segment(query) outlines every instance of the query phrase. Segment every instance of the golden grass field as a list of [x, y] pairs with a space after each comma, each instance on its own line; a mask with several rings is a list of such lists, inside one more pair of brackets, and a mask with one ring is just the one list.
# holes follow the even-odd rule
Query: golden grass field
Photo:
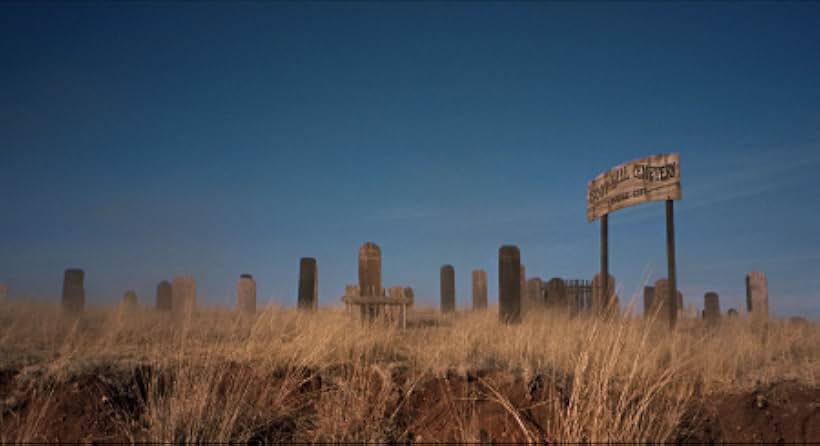
[[[820, 364], [820, 330], [817, 323], [774, 320], [756, 326], [742, 318], [726, 319], [715, 330], [694, 319], [681, 319], [675, 331], [635, 316], [618, 316], [605, 320], [533, 311], [518, 325], [507, 326], [498, 322], [497, 309], [443, 316], [432, 310], [418, 309], [409, 312], [407, 331], [383, 321], [367, 326], [340, 309], [324, 309], [311, 313], [271, 306], [250, 317], [223, 309], [204, 309], [185, 318], [143, 309], [88, 307], [79, 319], [63, 315], [54, 303], [0, 301], [0, 368], [3, 372], [0, 441], [106, 440], [225, 441], [408, 441], [678, 441], [689, 437], [704, 440], [701, 424], [713, 423], [707, 409], [728, 396], [786, 383], [815, 402], [801, 426], [803, 439], [814, 440]], [[726, 425], [718, 438], [728, 439]]]

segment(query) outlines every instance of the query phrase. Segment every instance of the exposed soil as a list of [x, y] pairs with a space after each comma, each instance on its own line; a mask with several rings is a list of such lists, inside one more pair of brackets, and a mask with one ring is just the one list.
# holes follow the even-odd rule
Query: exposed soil
[[758, 388], [751, 392], [736, 394], [716, 395], [700, 406], [695, 418], [699, 420], [690, 431], [681, 431], [681, 440], [695, 442], [766, 443], [789, 443], [802, 442], [814, 444], [820, 443], [820, 389], [803, 387], [789, 381]]
[[57, 442], [128, 441], [127, 437], [123, 434], [127, 429], [130, 414], [138, 415], [140, 408], [136, 392], [138, 384], [130, 373], [85, 374], [73, 377], [61, 382], [32, 383], [30, 378], [25, 380], [18, 371], [4, 370], [0, 372], [0, 397], [2, 412], [2, 431], [10, 438], [26, 439], [33, 442]]
[[[545, 439], [547, 427], [536, 421], [548, 419], [546, 406], [537, 404], [548, 394], [559, 402], [568, 396], [568, 382], [552, 377], [538, 376], [528, 379], [510, 371], [483, 371], [411, 380], [407, 373], [399, 370], [394, 372], [371, 390], [379, 395], [390, 392], [387, 405], [379, 416], [384, 424], [385, 440], [398, 442], [465, 441], [465, 432], [479, 432], [477, 441], [493, 443], [526, 441], [521, 426]], [[53, 442], [148, 441], [140, 425], [147, 380], [155, 372], [147, 368], [120, 370], [105, 368], [70, 377], [60, 382], [34, 378], [19, 370], [0, 370], [0, 430], [4, 439]], [[685, 443], [719, 442], [820, 443], [820, 390], [791, 382], [782, 382], [746, 392], [711, 396], [693, 404], [688, 414], [680, 424], [674, 441]], [[301, 399], [299, 412], [259, 429], [253, 439], [261, 442], [300, 440], [299, 427], [308, 425], [323, 397], [333, 385], [334, 378], [305, 372], [305, 379], [292, 397]], [[345, 366], [340, 366], [336, 371], [324, 370], [324, 374], [345, 374]], [[284, 373], [261, 378], [271, 380], [283, 379]], [[516, 409], [512, 410], [500, 401], [506, 401]], [[463, 426], [464, 420], [472, 420], [470, 426]]]

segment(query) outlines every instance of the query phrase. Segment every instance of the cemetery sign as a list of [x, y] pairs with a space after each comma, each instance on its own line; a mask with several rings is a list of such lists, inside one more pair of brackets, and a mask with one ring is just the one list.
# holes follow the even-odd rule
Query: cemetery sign
[[679, 155], [674, 153], [651, 156], [621, 164], [597, 176], [588, 184], [587, 195], [587, 220], [590, 222], [616, 210], [646, 202], [664, 200], [681, 200], [680, 170]]
[[603, 302], [599, 303], [598, 308], [607, 308], [614, 294], [610, 292], [608, 252], [608, 214], [616, 210], [642, 203], [664, 200], [666, 209], [666, 225], [668, 276], [669, 290], [667, 296], [655, 296], [655, 299], [667, 299], [667, 304], [670, 327], [674, 327], [677, 319], [677, 287], [674, 234], [674, 200], [681, 200], [680, 167], [679, 156], [676, 152], [650, 156], [622, 164], [596, 176], [587, 186], [587, 221], [591, 222], [596, 219], [600, 219], [601, 241], [600, 289], [606, 291], [597, 294], [603, 297]]

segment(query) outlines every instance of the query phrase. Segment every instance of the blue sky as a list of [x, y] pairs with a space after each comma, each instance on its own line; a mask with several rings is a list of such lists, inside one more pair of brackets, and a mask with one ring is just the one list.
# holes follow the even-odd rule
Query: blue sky
[[[529, 276], [590, 278], [598, 268], [599, 225], [585, 223], [586, 183], [614, 164], [653, 153], [680, 152], [684, 199], [676, 204], [678, 281], [687, 301], [701, 307], [704, 291], [719, 291], [723, 308], [744, 308], [744, 273], [758, 269], [768, 275], [772, 312], [820, 316], [820, 198], [820, 3], [565, 4], [561, 3], [127, 3], [47, 4], [0, 5], [0, 142], [3, 163], [0, 178], [0, 277], [13, 294], [57, 299], [65, 267], [84, 267], [89, 302], [117, 302], [125, 289], [135, 289], [143, 302], [153, 302], [156, 283], [182, 273], [196, 276], [201, 302], [230, 305], [240, 273], [255, 275], [260, 299], [294, 305], [300, 256], [318, 258], [321, 305], [336, 303], [346, 283], [355, 283], [357, 247], [369, 239], [382, 246], [384, 284], [413, 285], [420, 300], [437, 305], [439, 267], [446, 262], [455, 266], [457, 306], [469, 306], [471, 269], [487, 269], [491, 303], [497, 300], [497, 251], [501, 244], [518, 244]], [[666, 275], [663, 203], [653, 203], [615, 212], [610, 218], [610, 268], [618, 280], [623, 301], [641, 288], [644, 275], [653, 280]]]

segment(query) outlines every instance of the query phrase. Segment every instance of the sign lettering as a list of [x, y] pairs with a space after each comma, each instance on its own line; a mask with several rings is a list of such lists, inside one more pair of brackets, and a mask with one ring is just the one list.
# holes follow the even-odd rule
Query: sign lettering
[[615, 167], [597, 176], [588, 184], [587, 197], [587, 220], [590, 222], [613, 211], [638, 204], [652, 201], [681, 199], [680, 172], [679, 154], [672, 153], [652, 156], [628, 162]]

